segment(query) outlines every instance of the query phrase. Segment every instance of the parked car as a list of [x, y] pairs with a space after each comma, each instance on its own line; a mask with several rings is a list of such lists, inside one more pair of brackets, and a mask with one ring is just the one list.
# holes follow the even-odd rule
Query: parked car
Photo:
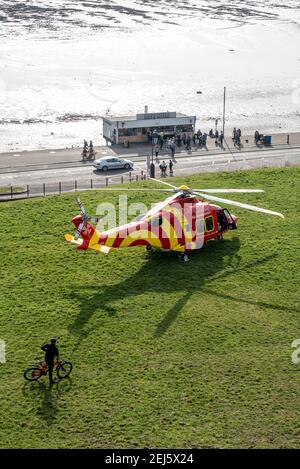
[[113, 169], [132, 169], [134, 163], [130, 160], [113, 157], [109, 158], [105, 157], [101, 158], [94, 161], [93, 165], [97, 170], [106, 171]]

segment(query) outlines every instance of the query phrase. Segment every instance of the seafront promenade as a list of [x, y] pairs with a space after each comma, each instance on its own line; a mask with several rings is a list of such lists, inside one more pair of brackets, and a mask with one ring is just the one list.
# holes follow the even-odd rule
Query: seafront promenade
[[[82, 147], [51, 150], [44, 150], [12, 152], [0, 154], [0, 173], [23, 171], [27, 169], [32, 170], [39, 168], [55, 167], [84, 166], [91, 163], [88, 161], [82, 161], [81, 153]], [[253, 135], [246, 135], [241, 137], [241, 148], [235, 147], [232, 139], [227, 137], [223, 144], [223, 148], [215, 145], [215, 140], [210, 137], [207, 141], [207, 147], [201, 147], [198, 145], [192, 145], [192, 151], [188, 152], [183, 146], [176, 148], [175, 158], [196, 155], [208, 155], [237, 154], [241, 152], [275, 149], [291, 148], [300, 147], [300, 132], [295, 133], [282, 133], [272, 134], [272, 142], [271, 146], [260, 145], [255, 144]], [[140, 144], [132, 144], [128, 149], [121, 145], [105, 146], [95, 146], [96, 158], [107, 157], [120, 156], [137, 161], [141, 159], [145, 160], [147, 155], [152, 156], [152, 144], [142, 143]], [[170, 157], [170, 151], [164, 147], [159, 153], [159, 159], [165, 159]]]

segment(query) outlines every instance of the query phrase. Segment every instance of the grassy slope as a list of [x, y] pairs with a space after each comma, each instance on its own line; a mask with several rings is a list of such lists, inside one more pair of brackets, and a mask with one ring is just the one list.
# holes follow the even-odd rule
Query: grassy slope
[[[284, 212], [286, 220], [239, 209], [231, 210], [240, 216], [239, 230], [229, 234], [224, 242], [213, 242], [200, 252], [191, 254], [191, 262], [182, 265], [172, 253], [157, 253], [151, 258], [140, 248], [116, 251], [108, 256], [88, 252], [79, 253], [64, 241], [63, 234], [72, 230], [70, 220], [77, 212], [74, 195], [1, 204], [1, 235], [0, 338], [7, 342], [7, 364], [0, 364], [0, 447], [42, 448], [95, 447], [298, 447], [300, 434], [299, 395], [300, 367], [291, 363], [291, 342], [299, 336], [299, 252], [299, 215], [296, 186], [299, 181], [299, 168], [279, 169], [204, 175], [186, 178], [184, 182], [195, 187], [263, 187], [267, 194], [237, 194], [235, 199]], [[39, 346], [52, 335], [58, 335], [61, 355], [75, 363], [71, 381], [61, 381], [50, 393], [47, 378], [38, 383], [24, 385], [23, 370], [40, 355]], [[117, 200], [117, 195], [89, 191], [81, 196], [90, 213], [101, 200]], [[138, 195], [139, 199], [148, 202], [161, 199], [161, 194]]]

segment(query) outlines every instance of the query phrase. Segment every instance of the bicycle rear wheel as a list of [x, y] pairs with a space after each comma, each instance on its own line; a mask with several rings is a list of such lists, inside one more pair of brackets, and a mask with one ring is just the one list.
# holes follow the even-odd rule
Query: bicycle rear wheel
[[34, 381], [40, 378], [41, 374], [41, 372], [40, 368], [36, 367], [34, 367], [27, 369], [24, 373], [24, 378], [29, 381]]
[[58, 378], [62, 379], [68, 377], [70, 374], [72, 370], [73, 366], [70, 362], [63, 362], [58, 366], [57, 370], [57, 374]]

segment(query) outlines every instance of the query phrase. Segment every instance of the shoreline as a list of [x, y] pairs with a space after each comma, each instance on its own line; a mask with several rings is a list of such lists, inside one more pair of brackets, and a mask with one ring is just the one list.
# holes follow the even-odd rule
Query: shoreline
[[[55, 143], [52, 145], [48, 140], [48, 145], [42, 145], [37, 135], [36, 139], [39, 143], [35, 144], [25, 144], [19, 147], [19, 143], [8, 143], [3, 145], [4, 149], [0, 149], [0, 159], [2, 155], [15, 154], [22, 154], [32, 152], [47, 152], [52, 151], [56, 152], [66, 150], [74, 150], [82, 148], [81, 144], [77, 140], [75, 144], [67, 143], [69, 139], [66, 131], [66, 135], [62, 136], [58, 134], [54, 134]], [[241, 128], [244, 138], [253, 139], [254, 133], [256, 129], [265, 135], [271, 135], [277, 139], [289, 134], [290, 136], [298, 134], [300, 131], [300, 124], [299, 129], [290, 131], [284, 128], [271, 131], [266, 131], [267, 126], [264, 127], [259, 125], [253, 130], [247, 128], [243, 130], [243, 126], [239, 125], [230, 126], [231, 131], [225, 130], [225, 138], [231, 139], [233, 127]], [[98, 148], [106, 146], [105, 140], [102, 135], [102, 130], [98, 124], [95, 130], [91, 125], [91, 130], [83, 132], [82, 143], [84, 139], [91, 140], [94, 142], [94, 147]], [[210, 129], [215, 129], [215, 125], [213, 121], [208, 125], [198, 126], [196, 120], [196, 133], [198, 129], [208, 134]], [[0, 134], [2, 141], [5, 141], [5, 136], [1, 135], [1, 131], [5, 132], [0, 124]], [[14, 130], [12, 139], [16, 140], [17, 131]], [[5, 149], [5, 147], [14, 145], [14, 149]], [[222, 126], [219, 122], [218, 128], [219, 132], [222, 130]], [[25, 124], [29, 127], [37, 124]], [[30, 131], [30, 135], [34, 134]], [[62, 142], [60, 146], [59, 142]]]
[[[18, 172], [25, 167], [32, 167], [43, 165], [59, 165], [64, 164], [69, 165], [76, 164], [81, 166], [91, 164], [90, 160], [82, 161], [82, 147], [47, 149], [38, 150], [0, 153], [0, 172], [8, 172], [12, 169]], [[268, 148], [287, 148], [300, 147], [300, 132], [293, 132], [289, 133], [280, 133], [272, 134], [272, 144], [267, 146], [262, 144], [256, 145], [254, 141], [254, 135], [242, 135], [241, 141], [242, 145], [240, 148], [235, 148], [232, 138], [226, 135], [223, 147], [216, 146], [214, 138], [208, 138], [206, 148], [198, 145], [192, 145], [192, 151], [188, 152], [184, 146], [176, 147], [175, 155], [185, 157], [193, 154], [199, 154], [205, 156], [216, 154], [232, 153], [237, 154], [241, 151], [251, 151], [256, 150], [267, 151]], [[132, 143], [128, 149], [121, 145], [95, 145], [96, 159], [103, 157], [120, 157], [132, 159], [139, 158], [145, 159], [152, 156], [152, 145], [148, 143]], [[159, 153], [159, 158], [170, 158], [170, 150], [164, 147]], [[289, 143], [286, 141], [289, 135]]]

